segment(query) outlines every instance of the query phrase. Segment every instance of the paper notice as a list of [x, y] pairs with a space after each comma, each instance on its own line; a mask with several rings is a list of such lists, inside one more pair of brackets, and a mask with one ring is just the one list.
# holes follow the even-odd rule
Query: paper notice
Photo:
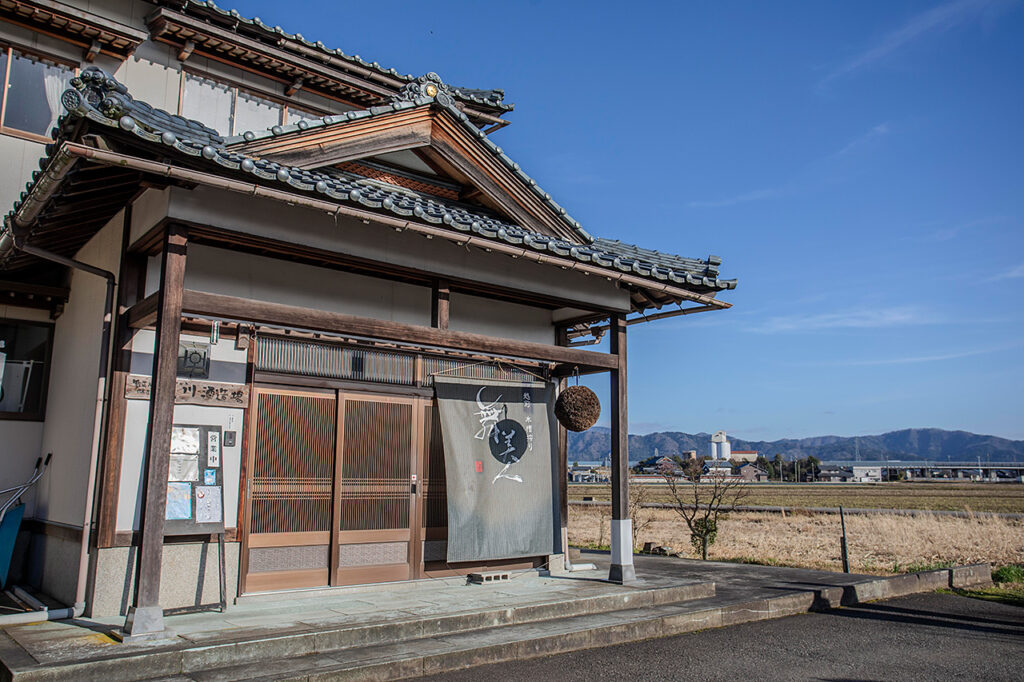
[[216, 485], [217, 481], [217, 474], [215, 469], [204, 469], [204, 485]]
[[198, 486], [196, 489], [196, 523], [220, 523], [222, 519], [222, 501], [221, 488], [218, 486]]
[[191, 505], [191, 485], [186, 482], [169, 482], [167, 485], [167, 501], [166, 506], [165, 519], [172, 520], [187, 520], [192, 518]]
[[207, 434], [207, 466], [212, 467], [220, 467], [220, 433], [216, 431], [209, 431]]
[[170, 453], [183, 454], [198, 454], [200, 450], [200, 429], [196, 428], [178, 427], [173, 427], [172, 432]]
[[199, 455], [175, 454], [171, 454], [169, 462], [168, 481], [186, 481], [190, 482], [199, 480]]

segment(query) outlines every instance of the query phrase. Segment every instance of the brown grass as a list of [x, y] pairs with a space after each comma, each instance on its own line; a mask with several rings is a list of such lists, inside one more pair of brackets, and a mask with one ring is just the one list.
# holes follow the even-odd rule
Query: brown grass
[[[754, 484], [747, 486], [743, 504], [753, 506], [822, 507], [950, 510], [963, 511], [1005, 513], [1024, 513], [1024, 485], [1004, 483], [906, 482], [866, 484]], [[598, 500], [610, 500], [610, 485], [577, 485], [569, 486], [569, 500], [582, 500], [585, 495]], [[666, 485], [649, 485], [649, 502], [672, 502]]]
[[[959, 564], [987, 562], [997, 565], [1024, 562], [1024, 522], [979, 514], [966, 518], [903, 514], [878, 514], [874, 515], [847, 515], [846, 520], [851, 568], [853, 572], [883, 574], [920, 570], [938, 564]], [[735, 512], [720, 522], [717, 542], [709, 550], [709, 560], [736, 560], [838, 571], [841, 567], [840, 550], [840, 518], [836, 514]], [[653, 521], [638, 537], [639, 546], [648, 541], [669, 546], [684, 556], [695, 557], [686, 526], [671, 509], [650, 509], [643, 512], [651, 515]], [[569, 525], [570, 543], [580, 546], [601, 546], [609, 544], [609, 508], [571, 506]]]

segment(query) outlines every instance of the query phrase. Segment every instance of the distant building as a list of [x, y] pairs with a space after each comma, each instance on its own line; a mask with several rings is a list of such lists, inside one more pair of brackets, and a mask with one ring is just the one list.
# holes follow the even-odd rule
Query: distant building
[[882, 467], [878, 466], [853, 466], [852, 471], [852, 479], [857, 482], [878, 482], [882, 481]]
[[818, 475], [818, 480], [825, 482], [847, 482], [853, 479], [853, 474], [850, 470], [838, 468], [834, 468], [830, 469], [820, 469]]
[[731, 453], [731, 458], [733, 461], [752, 462], [756, 462], [759, 452], [755, 450], [733, 450]]
[[745, 481], [752, 482], [760, 482], [769, 480], [769, 476], [768, 472], [752, 463], [748, 462], [740, 466], [737, 470], [738, 475]]
[[711, 436], [710, 451], [710, 458], [714, 460], [729, 460], [731, 456], [731, 446], [729, 442], [725, 431], [717, 431]]
[[717, 479], [737, 479], [740, 477], [733, 472], [733, 467], [728, 461], [722, 460], [705, 460], [703, 470], [702, 482], [706, 482]]

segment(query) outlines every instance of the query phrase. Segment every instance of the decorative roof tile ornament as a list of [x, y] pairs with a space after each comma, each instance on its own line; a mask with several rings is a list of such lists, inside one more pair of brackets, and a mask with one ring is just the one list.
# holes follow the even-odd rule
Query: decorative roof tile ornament
[[404, 102], [416, 102], [424, 98], [432, 100], [445, 107], [455, 108], [455, 102], [453, 96], [453, 88], [447, 84], [434, 72], [429, 72], [405, 84], [397, 94], [391, 98], [391, 103]]
[[171, 134], [180, 138], [215, 146], [222, 147], [225, 140], [218, 132], [198, 121], [184, 118], [153, 107], [143, 101], [133, 99], [125, 86], [99, 68], [90, 66], [70, 81], [70, 87], [61, 95], [61, 102], [71, 115], [89, 118], [100, 123], [106, 123], [105, 119], [117, 121], [122, 128], [129, 130], [136, 124], [154, 135]]

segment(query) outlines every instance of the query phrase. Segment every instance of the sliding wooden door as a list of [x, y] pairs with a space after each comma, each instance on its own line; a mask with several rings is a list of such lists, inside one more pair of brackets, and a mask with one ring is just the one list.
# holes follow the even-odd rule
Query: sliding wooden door
[[417, 510], [421, 411], [415, 409], [418, 400], [411, 398], [340, 392], [338, 398], [338, 452], [336, 479], [337, 540], [332, 561], [332, 583], [338, 585], [400, 580], [417, 577], [421, 545]]
[[250, 445], [247, 486], [247, 541], [243, 546], [245, 571], [244, 590], [248, 592], [321, 586], [329, 584], [331, 561], [331, 532], [335, 517], [333, 513], [337, 431], [337, 399], [334, 391], [291, 390], [255, 388], [250, 413]]

